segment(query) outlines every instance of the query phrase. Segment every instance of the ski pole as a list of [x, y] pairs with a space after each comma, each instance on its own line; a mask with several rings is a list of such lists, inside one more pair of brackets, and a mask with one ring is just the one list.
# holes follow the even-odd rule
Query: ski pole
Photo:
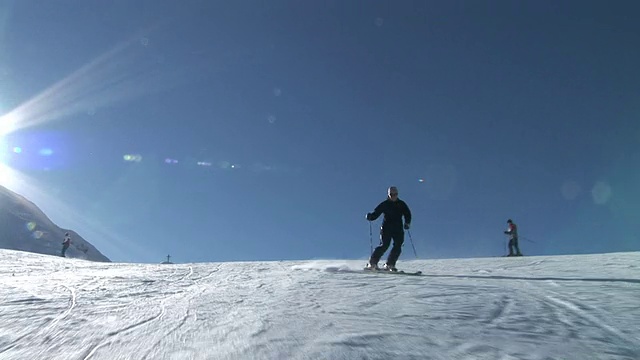
[[534, 244], [536, 243], [534, 241], [530, 239], [525, 237], [521, 237], [522, 239], [531, 243], [535, 243]]
[[409, 230], [407, 230], [408, 236], [409, 234], [410, 241], [412, 245], [413, 250], [416, 258], [418, 258], [418, 257], [414, 244], [412, 240], [412, 238], [411, 234]]
[[504, 255], [507, 256], [509, 251], [508, 250], [508, 245], [509, 239], [507, 236], [505, 239], [505, 250]]
[[370, 254], [374, 253], [373, 252], [373, 247], [372, 243], [373, 245], [372, 238], [372, 227], [371, 222], [369, 222], [370, 228]]

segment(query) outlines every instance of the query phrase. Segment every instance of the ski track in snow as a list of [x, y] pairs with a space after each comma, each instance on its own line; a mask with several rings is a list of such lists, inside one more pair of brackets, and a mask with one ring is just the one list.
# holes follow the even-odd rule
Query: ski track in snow
[[298, 261], [179, 264], [172, 265], [100, 263], [0, 250], [0, 359], [382, 359], [640, 359], [640, 271], [640, 253], [627, 253], [573, 256], [401, 261], [404, 270], [423, 270], [423, 277], [361, 272], [364, 261]]

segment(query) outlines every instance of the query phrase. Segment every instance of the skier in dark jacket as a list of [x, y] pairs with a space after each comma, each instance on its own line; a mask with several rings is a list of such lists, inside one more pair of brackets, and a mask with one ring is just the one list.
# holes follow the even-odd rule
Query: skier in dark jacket
[[62, 248], [61, 256], [64, 257], [65, 257], [66, 252], [70, 245], [71, 241], [71, 239], [69, 234], [68, 231], [65, 235], [64, 241], [62, 243], [63, 247]]
[[[522, 256], [518, 244], [518, 232], [516, 224], [509, 218], [507, 222], [509, 228], [503, 233], [509, 235], [509, 241], [508, 245], [509, 249], [509, 253], [508, 256]], [[516, 251], [514, 254], [514, 247]]]
[[[397, 271], [395, 265], [401, 253], [401, 248], [404, 241], [404, 230], [408, 230], [412, 219], [410, 210], [406, 203], [398, 198], [398, 189], [393, 186], [388, 188], [388, 198], [377, 206], [374, 211], [366, 214], [366, 219], [370, 221], [374, 221], [382, 214], [384, 214], [380, 232], [380, 244], [373, 252], [367, 265], [367, 269], [378, 269], [378, 262], [390, 246], [391, 240], [393, 240], [393, 245], [384, 268], [390, 271]], [[404, 226], [403, 223], [403, 215], [404, 217]]]

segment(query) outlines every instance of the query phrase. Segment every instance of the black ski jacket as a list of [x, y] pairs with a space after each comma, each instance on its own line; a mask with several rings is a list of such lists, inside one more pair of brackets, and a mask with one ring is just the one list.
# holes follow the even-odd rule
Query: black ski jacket
[[384, 216], [381, 231], [384, 232], [403, 232], [403, 225], [402, 216], [404, 216], [405, 223], [410, 224], [412, 217], [411, 212], [407, 204], [403, 201], [399, 199], [395, 201], [388, 199], [378, 205], [373, 212], [367, 214], [367, 220], [372, 221], [377, 219], [382, 213]]

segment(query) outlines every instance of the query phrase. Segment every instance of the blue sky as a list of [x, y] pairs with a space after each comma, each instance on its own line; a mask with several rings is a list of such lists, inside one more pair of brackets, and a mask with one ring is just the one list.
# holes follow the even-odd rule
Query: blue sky
[[[68, 1], [5, 1], [0, 4], [0, 103], [2, 139], [2, 184], [32, 199], [58, 225], [74, 229], [114, 261], [159, 262], [169, 253], [179, 262], [332, 258], [369, 258], [369, 225], [363, 216], [385, 198], [387, 186], [396, 185], [413, 212], [412, 238], [420, 258], [488, 256], [504, 254], [506, 219], [511, 218], [520, 226], [522, 252], [532, 255], [640, 250], [640, 69], [640, 24], [633, 16], [640, 8], [634, 1], [607, 3], [591, 1], [541, 2], [412, 1], [398, 2], [200, 1], [174, 2], [153, 0], [132, 2]], [[400, 260], [415, 257], [408, 243]], [[375, 245], [378, 221], [372, 224]]]

